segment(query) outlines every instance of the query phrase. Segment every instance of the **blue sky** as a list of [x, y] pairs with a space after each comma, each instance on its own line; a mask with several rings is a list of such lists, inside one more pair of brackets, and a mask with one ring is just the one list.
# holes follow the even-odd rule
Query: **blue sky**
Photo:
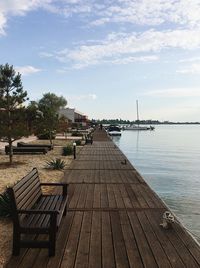
[[152, 119], [178, 121], [200, 121], [200, 0], [68, 0], [0, 0], [0, 64], [8, 63], [14, 65], [15, 69], [21, 73], [24, 87], [28, 91], [28, 95], [31, 100], [36, 100], [42, 97], [42, 93], [51, 92], [64, 96], [68, 101], [68, 106], [76, 108], [86, 114], [91, 118], [119, 118], [136, 120], [136, 100], [139, 99], [140, 119]]

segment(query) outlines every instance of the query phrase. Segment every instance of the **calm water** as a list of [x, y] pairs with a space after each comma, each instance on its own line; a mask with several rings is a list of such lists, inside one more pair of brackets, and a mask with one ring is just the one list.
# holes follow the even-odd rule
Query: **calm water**
[[199, 237], [200, 237], [200, 125], [178, 125], [172, 126], [165, 125], [163, 126], [156, 126], [155, 131], [123, 131], [122, 136], [120, 137], [113, 137], [114, 141], [124, 153], [130, 161], [143, 177], [146, 181], [166, 203], [171, 209], [181, 220], [183, 224]]

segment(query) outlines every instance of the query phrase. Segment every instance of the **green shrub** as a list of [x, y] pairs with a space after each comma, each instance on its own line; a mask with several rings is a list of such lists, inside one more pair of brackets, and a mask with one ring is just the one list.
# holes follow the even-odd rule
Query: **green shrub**
[[73, 154], [73, 146], [72, 145], [68, 145], [65, 147], [63, 147], [63, 155], [65, 156]]
[[81, 144], [81, 140], [77, 140], [76, 143], [77, 146], [80, 146]]
[[[49, 140], [50, 138], [49, 132], [45, 132], [47, 133], [38, 134], [37, 137], [39, 139], [44, 140], [42, 139], [46, 140]], [[54, 131], [52, 134], [52, 139], [55, 139], [56, 135], [56, 134]]]
[[10, 217], [11, 215], [10, 197], [9, 196], [7, 191], [6, 191], [2, 194], [0, 194], [0, 217]]
[[50, 168], [56, 170], [60, 170], [64, 169], [65, 165], [66, 165], [64, 160], [62, 160], [58, 158], [54, 159], [51, 160], [46, 162], [48, 168]]
[[82, 133], [76, 132], [72, 132], [71, 136], [78, 137], [79, 136], [80, 137], [81, 136], [82, 138], [83, 134]]

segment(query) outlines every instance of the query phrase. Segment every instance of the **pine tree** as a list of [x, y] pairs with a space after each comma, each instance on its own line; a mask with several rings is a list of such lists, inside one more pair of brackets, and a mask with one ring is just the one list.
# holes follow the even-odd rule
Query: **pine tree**
[[14, 70], [13, 66], [8, 64], [0, 65], [0, 138], [4, 138], [8, 142], [9, 146], [9, 156], [10, 164], [12, 164], [12, 156], [13, 158], [12, 146], [12, 142], [24, 136], [28, 135], [28, 132], [25, 108], [24, 109], [23, 104], [27, 99], [27, 92], [23, 90], [22, 82], [21, 79], [21, 75]]

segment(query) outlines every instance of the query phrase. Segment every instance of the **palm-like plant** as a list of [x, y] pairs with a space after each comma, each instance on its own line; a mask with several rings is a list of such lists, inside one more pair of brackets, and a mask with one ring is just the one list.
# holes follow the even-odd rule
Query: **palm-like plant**
[[11, 216], [11, 212], [10, 199], [9, 195], [7, 191], [6, 191], [2, 194], [0, 194], [0, 217], [9, 217]]
[[46, 162], [48, 168], [50, 168], [56, 170], [63, 170], [65, 167], [66, 166], [65, 161], [60, 159], [61, 158], [55, 158], [57, 159], [53, 159]]

